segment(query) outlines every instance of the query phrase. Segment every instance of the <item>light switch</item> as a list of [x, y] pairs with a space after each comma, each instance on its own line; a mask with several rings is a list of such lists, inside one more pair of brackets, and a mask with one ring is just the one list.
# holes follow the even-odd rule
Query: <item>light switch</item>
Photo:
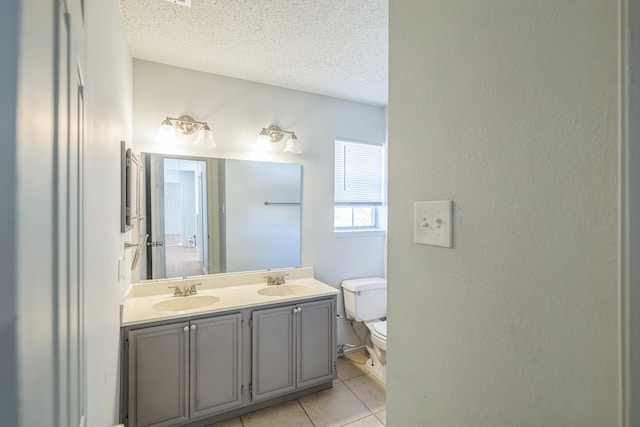
[[414, 202], [414, 243], [436, 246], [452, 248], [452, 200], [445, 201], [418, 201]]

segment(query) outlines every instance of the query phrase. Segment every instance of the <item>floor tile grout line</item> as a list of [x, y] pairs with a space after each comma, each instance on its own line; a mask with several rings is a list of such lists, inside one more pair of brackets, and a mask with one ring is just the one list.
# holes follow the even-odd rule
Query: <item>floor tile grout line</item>
[[300, 401], [300, 399], [296, 399], [296, 401], [298, 404], [302, 409], [305, 414], [313, 426], [316, 427], [315, 423], [313, 421]]
[[364, 416], [360, 418], [355, 419], [350, 421], [346, 424], [342, 424], [338, 427], [343, 427], [348, 426], [348, 425], [361, 420], [368, 417], [372, 416], [372, 415], [377, 419], [373, 413], [369, 413], [369, 414]]
[[386, 421], [383, 422], [382, 419], [381, 419], [375, 414], [378, 414], [384, 411], [386, 411], [386, 409], [379, 411], [372, 414], [376, 417], [376, 420], [377, 418], [379, 422], [385, 426], [386, 426]]
[[[370, 413], [371, 416], [373, 414], [373, 412], [365, 402], [352, 390], [346, 382], [344, 383], [347, 388], [363, 405]], [[385, 403], [386, 405], [386, 402]]]
[[[365, 403], [347, 383], [348, 382], [344, 382], [345, 385], [348, 389], [372, 414], [374, 414], [373, 410]], [[385, 391], [385, 410], [386, 408], [386, 389]], [[372, 380], [375, 381], [372, 377], [368, 377]], [[360, 377], [355, 377], [358, 378]]]
[[[377, 384], [377, 381], [367, 372], [363, 372], [363, 374], [349, 379], [349, 380], [346, 380], [342, 381], [343, 383], [347, 388], [370, 412], [375, 418], [375, 414], [373, 410], [361, 399], [349, 385], [349, 384], [346, 382], [352, 379], [359, 378], [365, 375], [371, 379], [372, 380]], [[382, 410], [386, 410], [386, 388], [385, 390], [385, 409]], [[351, 363], [358, 363], [351, 360], [350, 360]]]
[[[375, 417], [374, 413], [370, 410], [368, 406], [349, 388], [344, 381], [341, 381], [343, 385], [345, 385], [347, 391], [353, 395], [356, 399], [361, 402], [363, 406], [368, 413], [360, 418], [353, 419], [349, 421], [345, 424], [340, 424], [339, 427], [343, 427], [360, 420], [373, 415]], [[306, 410], [300, 401], [300, 399], [296, 399], [310, 420], [313, 426], [316, 427], [316, 425], [306, 411]]]
[[[375, 416], [371, 410], [365, 402], [360, 399], [354, 391], [350, 388], [346, 382], [343, 382], [347, 389], [357, 400], [361, 402], [364, 407], [370, 413], [360, 418], [351, 421], [346, 424], [342, 424], [341, 427], [347, 426], [347, 425], [352, 423], [353, 422], [360, 420], [369, 416], [373, 415]], [[359, 377], [355, 377], [353, 378], [357, 378]]]

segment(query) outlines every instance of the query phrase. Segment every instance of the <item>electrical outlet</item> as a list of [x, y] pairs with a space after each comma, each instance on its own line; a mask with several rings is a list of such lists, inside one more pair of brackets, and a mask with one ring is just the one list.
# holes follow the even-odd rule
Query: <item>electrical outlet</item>
[[452, 200], [444, 201], [418, 201], [414, 202], [414, 239], [415, 243], [450, 248], [452, 247]]

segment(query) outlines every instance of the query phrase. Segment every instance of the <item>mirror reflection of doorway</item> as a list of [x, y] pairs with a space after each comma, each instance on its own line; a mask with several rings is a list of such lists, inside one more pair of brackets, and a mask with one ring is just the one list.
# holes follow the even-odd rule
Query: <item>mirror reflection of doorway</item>
[[165, 158], [164, 163], [164, 250], [164, 262], [166, 270], [166, 277], [181, 277], [205, 274], [207, 270], [206, 217], [206, 162], [200, 161]]
[[141, 279], [169, 278], [300, 266], [301, 197], [302, 169], [300, 165], [294, 164], [211, 158], [189, 157], [142, 152], [141, 157], [145, 167], [144, 187], [146, 215], [145, 230], [150, 236], [144, 258], [146, 262]]

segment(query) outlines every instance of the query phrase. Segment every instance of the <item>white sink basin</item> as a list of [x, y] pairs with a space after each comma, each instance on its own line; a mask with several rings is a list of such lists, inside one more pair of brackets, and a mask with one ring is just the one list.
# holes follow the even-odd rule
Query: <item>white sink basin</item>
[[268, 296], [288, 296], [299, 295], [305, 292], [307, 288], [301, 285], [272, 285], [261, 289], [257, 291], [259, 295]]
[[159, 311], [183, 311], [201, 308], [217, 303], [220, 299], [216, 296], [200, 295], [201, 296], [195, 295], [196, 296], [178, 297], [172, 297], [154, 304], [153, 303], [152, 309]]

